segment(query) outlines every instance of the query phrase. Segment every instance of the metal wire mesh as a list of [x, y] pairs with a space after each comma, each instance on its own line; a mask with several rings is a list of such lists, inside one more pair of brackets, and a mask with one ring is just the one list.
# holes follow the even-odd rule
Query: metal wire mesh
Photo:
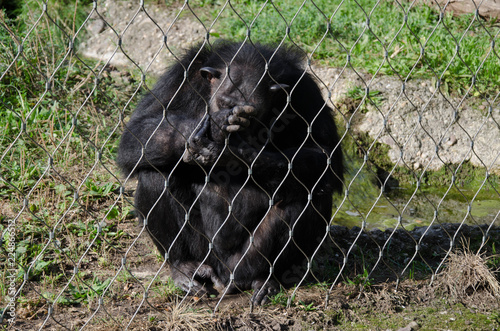
[[[54, 3], [41, 2], [31, 8], [23, 35], [16, 32], [3, 16], [2, 25], [1, 81], [3, 90], [0, 104], [4, 127], [0, 165], [3, 290], [2, 321], [15, 321], [20, 328], [74, 328], [95, 327], [102, 322], [117, 328], [132, 328], [144, 321], [169, 319], [174, 313], [172, 306], [201, 299], [176, 289], [169, 277], [168, 248], [164, 256], [153, 249], [148, 232], [148, 210], [137, 223], [133, 195], [138, 180], [119, 171], [115, 162], [119, 140], [139, 99], [154, 89], [152, 82], [165, 67], [182, 59], [182, 50], [197, 43], [208, 44], [219, 38], [229, 18], [238, 22], [242, 45], [252, 45], [261, 38], [263, 17], [270, 12], [278, 13], [280, 36], [273, 45], [275, 53], [293, 43], [306, 55], [302, 75], [313, 76], [323, 94], [325, 105], [333, 110], [343, 149], [346, 169], [341, 194], [334, 197], [334, 207], [316, 247], [301, 265], [289, 266], [286, 276], [295, 286], [284, 294], [289, 306], [303, 284], [321, 282], [325, 305], [334, 286], [361, 273], [361, 285], [375, 281], [401, 281], [409, 277], [433, 279], [443, 268], [446, 259], [463, 236], [475, 243], [480, 253], [498, 232], [500, 209], [498, 183], [500, 164], [500, 113], [498, 83], [482, 79], [488, 65], [500, 65], [498, 50], [498, 26], [489, 27], [479, 15], [481, 4], [469, 18], [470, 25], [456, 36], [446, 21], [445, 8], [436, 3], [437, 24], [420, 26], [411, 20], [414, 12], [422, 9], [414, 3], [392, 3], [400, 18], [399, 26], [380, 26], [376, 15], [384, 4], [377, 2], [366, 5], [353, 1], [362, 14], [350, 23], [360, 31], [351, 45], [339, 38], [344, 31], [335, 23], [345, 16], [346, 1], [340, 1], [331, 12], [311, 1], [295, 2], [291, 16], [283, 10], [285, 5], [268, 1], [259, 2], [254, 17], [229, 1], [213, 4], [208, 15], [207, 4], [188, 2], [159, 10], [153, 3], [92, 1], [79, 25], [67, 26]], [[248, 176], [223, 213], [225, 220], [212, 237], [206, 237], [211, 250], [223, 225], [237, 220], [228, 216], [236, 200], [254, 178], [254, 164], [247, 164]], [[431, 53], [441, 30], [454, 48], [445, 65], [438, 68]], [[461, 48], [478, 34], [488, 35], [489, 47], [481, 52], [474, 66]], [[308, 12], [319, 18], [320, 37], [315, 41], [301, 40], [302, 19]], [[374, 43], [382, 51], [369, 55], [379, 60], [368, 70], [357, 59], [362, 44]], [[159, 197], [171, 194], [170, 178], [182, 165], [182, 155], [168, 172], [158, 172], [164, 188]], [[326, 65], [322, 49], [334, 45], [343, 64], [334, 68]], [[456, 94], [448, 74], [459, 67], [467, 81]], [[187, 226], [208, 183], [209, 178], [190, 205], [184, 206]], [[216, 297], [208, 298], [211, 311], [216, 311], [228, 296], [228, 285]], [[288, 162], [289, 171], [278, 187], [293, 175], [294, 159], [303, 147], [301, 143]], [[286, 246], [294, 245], [293, 225], [288, 232], [275, 235], [288, 238]], [[273, 282], [274, 261], [267, 261], [269, 271], [263, 282]], [[324, 181], [322, 173], [316, 182], [302, 185], [313, 194], [315, 185]], [[247, 230], [251, 249], [258, 225]], [[305, 135], [314, 131], [313, 121], [305, 123]], [[275, 206], [274, 192], [268, 192], [269, 207]], [[250, 304], [251, 293], [242, 293], [246, 304]], [[407, 178], [403, 194], [398, 182]], [[165, 118], [169, 120], [168, 106], [163, 104]], [[393, 31], [382, 37], [381, 28]], [[152, 140], [159, 127], [144, 140]], [[327, 172], [333, 159], [323, 164]], [[199, 272], [203, 261], [194, 261]], [[203, 168], [208, 178], [213, 169]], [[246, 256], [245, 251], [232, 273]], [[160, 198], [152, 205], [162, 207]], [[467, 186], [473, 176], [475, 186]]]

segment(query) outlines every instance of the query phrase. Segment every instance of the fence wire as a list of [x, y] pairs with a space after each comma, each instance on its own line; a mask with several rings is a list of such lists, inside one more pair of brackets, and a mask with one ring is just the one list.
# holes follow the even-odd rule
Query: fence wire
[[[413, 2], [338, 1], [330, 5], [306, 0], [289, 2], [262, 1], [249, 3], [191, 1], [168, 6], [144, 1], [75, 3], [70, 12], [55, 2], [31, 2], [19, 20], [1, 13], [0, 119], [3, 130], [0, 159], [2, 298], [2, 323], [17, 329], [134, 328], [147, 323], [173, 322], [180, 306], [204, 304], [212, 314], [237, 294], [243, 305], [252, 306], [267, 296], [257, 294], [261, 288], [290, 307], [304, 284], [317, 284], [327, 306], [335, 286], [348, 281], [364, 288], [373, 283], [425, 278], [430, 284], [445, 266], [449, 255], [466, 241], [477, 253], [490, 252], [499, 236], [500, 113], [498, 72], [498, 27], [481, 16], [482, 3], [474, 2], [475, 12], [461, 17], [468, 25], [457, 33], [454, 17], [446, 11], [448, 3], [432, 3], [432, 8]], [[235, 40], [242, 45], [217, 73], [204, 68], [209, 80], [230, 74], [225, 81], [238, 86], [237, 79], [254, 79], [259, 69], [272, 74], [273, 58], [284, 59], [290, 48], [298, 50], [304, 59], [293, 86], [272, 85], [291, 102], [292, 114], [302, 121], [283, 135], [278, 125], [287, 125], [288, 106], [275, 110], [273, 121], [262, 124], [261, 136], [241, 153], [231, 145], [238, 133], [227, 133], [217, 142], [215, 160], [207, 161], [200, 156], [212, 145], [193, 150], [194, 137], [218, 105], [217, 97], [207, 99], [199, 112], [189, 109], [180, 114], [169, 108], [173, 98], [187, 99], [181, 86], [197, 86], [189, 71], [197, 62], [193, 60], [184, 67], [185, 85], [171, 86], [175, 95], [164, 96], [154, 83], [165, 69], [183, 59], [185, 49], [195, 46], [200, 54], [223, 38]], [[271, 53], [255, 73], [231, 75], [241, 56], [258, 43], [270, 44]], [[131, 116], [139, 101], [150, 92], [161, 110], [160, 119]], [[140, 157], [124, 155], [127, 171], [120, 171], [116, 163], [120, 139], [130, 133], [136, 138], [129, 148]], [[257, 121], [256, 108], [249, 110], [240, 104], [229, 115], [248, 110], [252, 116], [240, 115], [239, 121]], [[300, 83], [317, 85], [321, 91], [321, 105], [315, 95], [301, 92]], [[320, 131], [328, 126], [330, 108], [338, 131], [338, 145], [333, 133]], [[189, 260], [192, 248], [201, 237], [200, 260]], [[298, 258], [279, 262], [292, 248]], [[308, 226], [313, 227], [320, 237], [307, 239]], [[417, 21], [416, 13], [428, 11], [428, 21]], [[169, 154], [168, 165], [151, 161]], [[134, 210], [140, 193], [141, 206], [150, 206], [148, 210]], [[215, 292], [197, 284], [203, 280], [213, 285]], [[293, 140], [293, 152], [279, 149]], [[388, 5], [394, 14], [390, 19], [383, 16]], [[301, 102], [312, 106], [302, 114]], [[329, 196], [320, 200], [322, 188]], [[257, 94], [257, 82], [249, 89]], [[235, 174], [233, 166], [245, 168]], [[275, 270], [286, 270], [277, 278]]]

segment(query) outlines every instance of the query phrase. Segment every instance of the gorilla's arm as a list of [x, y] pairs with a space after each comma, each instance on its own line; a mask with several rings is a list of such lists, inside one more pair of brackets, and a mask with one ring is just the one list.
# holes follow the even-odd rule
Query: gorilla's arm
[[149, 113], [145, 115], [134, 116], [126, 126], [120, 143], [117, 162], [127, 175], [142, 169], [150, 169], [167, 170], [176, 163], [177, 163], [184, 153], [186, 141], [187, 141], [201, 119], [193, 118], [193, 114], [185, 115], [178, 112], [172, 112], [165, 117], [162, 112], [153, 116]]

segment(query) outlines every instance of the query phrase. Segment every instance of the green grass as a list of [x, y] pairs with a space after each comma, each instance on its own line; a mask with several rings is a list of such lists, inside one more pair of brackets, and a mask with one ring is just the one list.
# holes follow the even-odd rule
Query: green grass
[[[212, 28], [213, 36], [242, 41], [248, 34], [253, 42], [278, 43], [283, 42], [296, 44], [329, 66], [338, 67], [352, 67], [358, 71], [408, 77], [441, 79], [441, 90], [445, 93], [457, 92], [463, 93], [472, 85], [472, 76], [477, 80], [471, 94], [495, 94], [499, 92], [500, 79], [498, 75], [499, 57], [491, 53], [493, 38], [499, 34], [499, 28], [495, 19], [487, 21], [475, 18], [473, 14], [454, 17], [448, 13], [440, 17], [439, 12], [425, 5], [413, 5], [409, 2], [379, 2], [375, 0], [347, 1], [336, 0], [298, 1], [282, 1], [267, 2], [261, 1], [243, 1], [231, 3], [214, 23]], [[204, 16], [204, 23], [209, 26], [222, 8], [221, 1], [191, 1], [193, 9], [200, 3], [210, 9], [210, 15]]]
[[181, 297], [184, 293], [179, 287], [174, 284], [173, 280], [169, 277], [166, 281], [155, 280], [150, 289], [150, 290], [153, 294], [154, 295], [164, 299], [165, 298], [170, 298]]
[[369, 278], [369, 273], [367, 269], [363, 269], [363, 274], [359, 274], [355, 276], [351, 279], [352, 278], [347, 278], [345, 282], [346, 284], [351, 285], [362, 288], [368, 289], [373, 283], [373, 279]]
[[[119, 135], [117, 131], [123, 109], [129, 100], [130, 91], [118, 90], [109, 77], [101, 75], [102, 64], [76, 58], [68, 45], [77, 29], [86, 17], [86, 10], [79, 7], [75, 11], [75, 1], [49, 1], [47, 14], [37, 21], [42, 9], [38, 2], [29, 0], [26, 4], [15, 11], [19, 15], [15, 20], [1, 13], [2, 25], [0, 29], [0, 72], [5, 73], [0, 83], [0, 128], [4, 134], [0, 137], [1, 167], [0, 194], [21, 199], [38, 181], [38, 189], [48, 189], [61, 200], [79, 195], [75, 202], [86, 205], [100, 196], [111, 195], [118, 187], [110, 172], [91, 172], [87, 179], [75, 172], [106, 164], [115, 158]], [[88, 5], [91, 1], [83, 1], [78, 6]], [[20, 57], [18, 51], [21, 44], [23, 50]], [[29, 27], [36, 24], [36, 28], [30, 32]], [[116, 213], [111, 210], [110, 217]], [[73, 41], [78, 44], [78, 37]], [[132, 100], [131, 108], [136, 103]], [[65, 172], [72, 168], [72, 172]]]
[[284, 307], [287, 307], [289, 303], [290, 302], [294, 300], [294, 298], [290, 298], [288, 295], [287, 291], [283, 289], [281, 289], [280, 292], [269, 298], [270, 300], [269, 304], [272, 305], [276, 305]]
[[[16, 266], [19, 285], [25, 275], [44, 293], [51, 293], [44, 297], [49, 301], [69, 279], [67, 271], [73, 269], [77, 261], [84, 265], [96, 255], [106, 259], [109, 251], [120, 249], [128, 236], [120, 227], [120, 223], [131, 214], [131, 206], [117, 200], [119, 190], [118, 173], [114, 162], [119, 136], [119, 126], [122, 113], [130, 99], [131, 91], [134, 87], [118, 89], [111, 78], [102, 74], [103, 64], [77, 58], [71, 50], [70, 41], [77, 47], [79, 38], [73, 39], [75, 33], [86, 17], [91, 1], [48, 1], [46, 14], [39, 20], [43, 8], [39, 1], [28, 0], [8, 13], [0, 10], [0, 129], [3, 133], [0, 138], [0, 198], [5, 202], [1, 207], [0, 232], [3, 236], [8, 220], [18, 216], [15, 225], [16, 245]], [[71, 303], [88, 301], [80, 283], [67, 288], [65, 292]], [[7, 271], [2, 264], [0, 271], [0, 281], [4, 281]], [[103, 283], [90, 282], [92, 288], [99, 288]], [[2, 259], [6, 243], [4, 239], [0, 252]], [[6, 288], [1, 287], [0, 297], [5, 298]], [[134, 106], [136, 100], [131, 100], [130, 107]]]
[[79, 279], [75, 282], [68, 284], [68, 288], [64, 295], [57, 297], [52, 292], [42, 293], [42, 295], [52, 301], [56, 301], [58, 304], [62, 305], [89, 304], [94, 301], [106, 291], [110, 284], [111, 280], [109, 278], [102, 282], [98, 277], [94, 277], [91, 281], [84, 282]]
[[396, 329], [403, 328], [414, 321], [418, 324], [420, 330], [442, 330], [446, 329], [457, 330], [481, 330], [496, 329], [500, 324], [498, 313], [482, 313], [476, 312], [472, 309], [459, 304], [450, 304], [443, 302], [435, 307], [425, 307], [411, 306], [404, 309], [404, 313], [389, 314], [385, 313], [368, 314], [362, 311], [356, 313], [361, 316], [360, 322], [354, 321], [350, 322], [343, 320], [339, 327], [343, 330], [351, 330]]

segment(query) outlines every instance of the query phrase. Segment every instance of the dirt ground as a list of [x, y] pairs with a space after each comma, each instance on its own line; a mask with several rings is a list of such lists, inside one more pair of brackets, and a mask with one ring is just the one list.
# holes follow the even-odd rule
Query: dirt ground
[[220, 304], [217, 314], [212, 313], [218, 299], [192, 298], [186, 303], [170, 302], [160, 298], [152, 298], [144, 302], [139, 298], [124, 300], [110, 300], [100, 307], [65, 307], [54, 311], [52, 317], [46, 320], [46, 306], [39, 307], [35, 314], [29, 313], [34, 307], [28, 306], [20, 310], [21, 321], [15, 324], [14, 330], [32, 330], [41, 328], [45, 330], [78, 329], [84, 327], [91, 330], [122, 330], [127, 327], [132, 330], [355, 330], [359, 329], [372, 330], [497, 330], [500, 328], [499, 301], [486, 294], [482, 290], [469, 297], [468, 302], [457, 302], [437, 295], [436, 290], [425, 281], [405, 281], [396, 288], [395, 283], [386, 283], [369, 287], [362, 291], [350, 285], [340, 284], [332, 289], [329, 295], [328, 306], [325, 307], [325, 291], [314, 287], [305, 287], [298, 290], [293, 304], [288, 308], [279, 304], [251, 309], [249, 305], [249, 296], [244, 294], [227, 296]]
[[[12, 330], [59, 330], [63, 329], [120, 330], [127, 328], [133, 330], [390, 330], [496, 330], [500, 328], [500, 286], [497, 279], [488, 284], [484, 279], [460, 278], [468, 270], [460, 265], [459, 277], [452, 273], [453, 260], [449, 260], [446, 271], [437, 275], [431, 285], [432, 274], [415, 272], [412, 279], [397, 276], [398, 255], [405, 260], [406, 252], [412, 245], [404, 245], [406, 236], [416, 235], [426, 229], [418, 228], [413, 231], [373, 231], [359, 235], [359, 229], [333, 228], [332, 232], [343, 239], [336, 242], [342, 248], [358, 237], [352, 260], [347, 270], [361, 270], [362, 265], [368, 268], [374, 265], [373, 261], [360, 261], [359, 257], [374, 255], [372, 241], [384, 240], [391, 232], [393, 244], [400, 245], [401, 249], [385, 257], [385, 267], [379, 267], [368, 277], [362, 277], [353, 272], [345, 273], [338, 283], [310, 281], [297, 289], [284, 290], [263, 307], [250, 307], [250, 293], [210, 297], [187, 297], [164, 286], [168, 281], [168, 269], [158, 257], [148, 238], [132, 217], [118, 225], [126, 234], [122, 239], [122, 248], [114, 247], [103, 252], [94, 251], [86, 256], [80, 268], [83, 281], [89, 281], [96, 275], [102, 278], [112, 278], [111, 283], [100, 299], [96, 296], [88, 298], [88, 302], [64, 302], [51, 307], [43, 298], [48, 289], [43, 280], [35, 279], [24, 284], [23, 293], [17, 311], [18, 315], [14, 325], [5, 327]], [[327, 245], [313, 272], [316, 276], [328, 278], [332, 271], [325, 265], [340, 264], [342, 259]], [[439, 235], [444, 229], [451, 230], [455, 225], [446, 225], [440, 231], [431, 229], [429, 254], [436, 256], [442, 254], [446, 236]], [[58, 266], [63, 269], [66, 280], [60, 281], [51, 290], [57, 294], [62, 284], [71, 283], [71, 263], [63, 262]], [[462, 233], [469, 235], [482, 229], [467, 226]], [[493, 229], [491, 239], [499, 243], [499, 230]], [[105, 266], [99, 264], [99, 257], [105, 253], [107, 262]], [[396, 274], [387, 273], [389, 261], [394, 261], [391, 268]], [[451, 275], [460, 282], [456, 284], [445, 275]], [[66, 290], [62, 296], [69, 297], [71, 292]], [[477, 260], [484, 266], [488, 259]], [[429, 265], [436, 266], [435, 262], [428, 260]], [[462, 262], [464, 254], [457, 257]], [[468, 256], [476, 256], [468, 251]], [[473, 267], [479, 270], [481, 265]]]

